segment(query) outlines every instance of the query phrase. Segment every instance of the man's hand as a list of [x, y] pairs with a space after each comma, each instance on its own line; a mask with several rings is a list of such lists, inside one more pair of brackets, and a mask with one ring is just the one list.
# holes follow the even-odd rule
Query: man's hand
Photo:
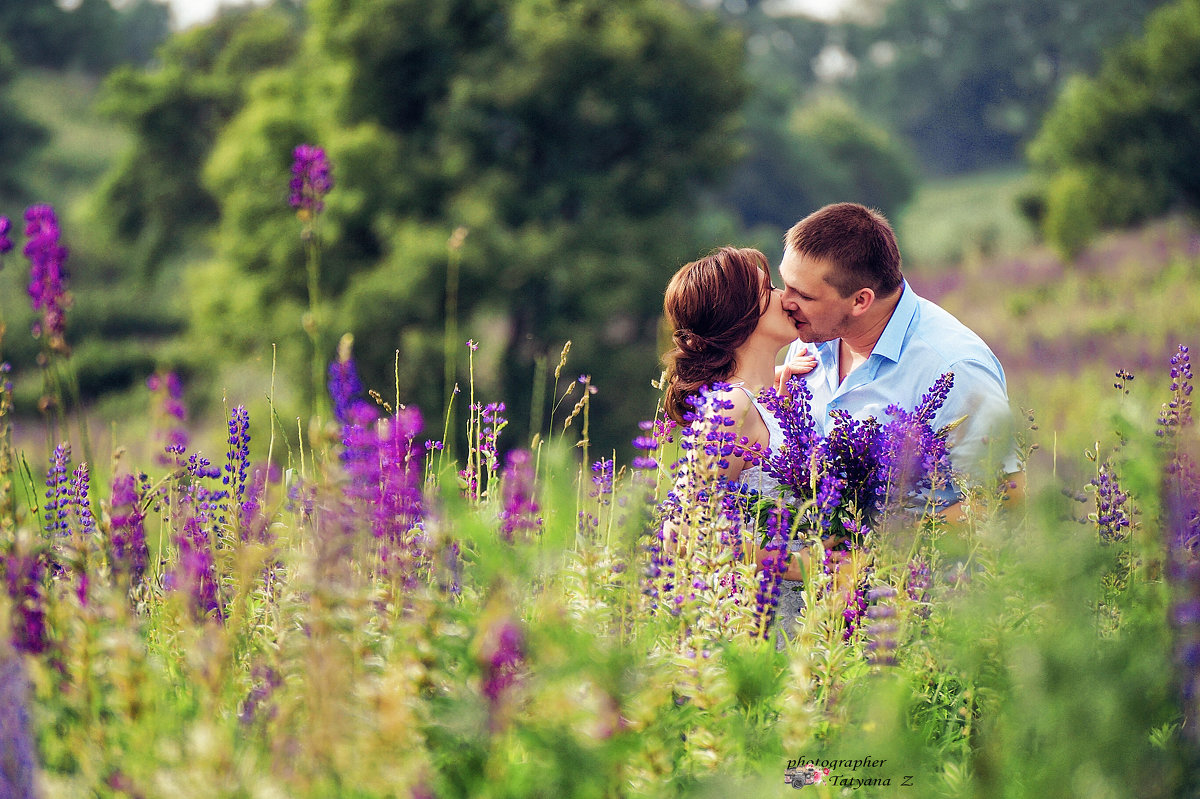
[[805, 349], [794, 356], [791, 360], [775, 369], [775, 387], [778, 391], [782, 391], [790, 378], [795, 375], [803, 375], [813, 370], [817, 364], [817, 359], [815, 355], [810, 353], [806, 346]]
[[[1025, 499], [1026, 476], [1024, 472], [1018, 472], [1004, 476], [999, 487], [1000, 491], [1000, 509], [1013, 507], [1021, 503]], [[964, 501], [959, 501], [945, 508], [937, 514], [952, 529], [962, 528], [967, 522], [969, 518], [978, 512], [978, 508], [973, 507], [969, 508]]]
[[[805, 579], [807, 573], [813, 566], [813, 558], [811, 550], [807, 545], [797, 551], [788, 552], [787, 570], [781, 575], [783, 580], [800, 581]], [[758, 572], [767, 567], [763, 561], [767, 555], [775, 556], [773, 551], [762, 548], [756, 552], [756, 563]], [[835, 547], [847, 539], [843, 536], [836, 536], [826, 539], [825, 543], [828, 548]], [[833, 550], [829, 552], [831, 561], [841, 561], [849, 554], [841, 550]]]

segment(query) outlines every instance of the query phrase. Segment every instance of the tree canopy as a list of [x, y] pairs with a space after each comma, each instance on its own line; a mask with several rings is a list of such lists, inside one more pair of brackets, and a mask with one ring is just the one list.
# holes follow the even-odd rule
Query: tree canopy
[[1161, 213], [1174, 205], [1195, 208], [1200, 204], [1200, 165], [1195, 157], [1200, 140], [1200, 0], [1178, 0], [1154, 13], [1147, 21], [1142, 37], [1110, 52], [1094, 78], [1077, 77], [1069, 83], [1049, 114], [1030, 150], [1030, 158], [1045, 177], [1043, 228], [1048, 238], [1067, 254], [1073, 254], [1101, 227], [1126, 225]]
[[843, 25], [836, 36], [853, 59], [853, 70], [840, 79], [867, 112], [877, 116], [911, 141], [927, 170], [937, 173], [956, 173], [1020, 159], [1022, 145], [1030, 139], [1067, 77], [1096, 68], [1104, 51], [1137, 33], [1146, 15], [1164, 0], [1072, 0], [1065, 2], [1027, 0], [889, 0], [875, 23]]
[[[677, 2], [653, 0], [384, 0], [314, 0], [307, 6], [312, 31], [302, 51], [284, 67], [263, 72], [249, 84], [247, 103], [222, 129], [204, 175], [220, 209], [217, 257], [196, 275], [196, 324], [202, 340], [248, 353], [276, 341], [296, 343], [307, 296], [299, 224], [285, 203], [290, 150], [301, 141], [324, 145], [334, 165], [336, 183], [322, 221], [321, 296], [328, 298], [331, 332], [352, 331], [361, 368], [372, 386], [392, 386], [397, 367], [402, 398], [436, 414], [451, 390], [441, 378], [450, 236], [465, 227], [457, 302], [464, 336], [487, 337], [483, 347], [501, 355], [475, 375], [480, 386], [519, 410], [513, 426], [525, 428], [525, 409], [543, 398], [533, 380], [537, 366], [573, 340], [572, 371], [591, 373], [613, 433], [653, 410], [651, 380], [658, 375], [657, 331], [663, 286], [676, 267], [718, 242], [698, 242], [691, 219], [697, 196], [731, 162], [739, 109], [747, 92], [738, 35]], [[298, 370], [308, 355], [282, 345], [281, 359]], [[458, 381], [466, 386], [464, 342], [454, 341], [460, 368]], [[239, 323], [254, 313], [264, 325]]]

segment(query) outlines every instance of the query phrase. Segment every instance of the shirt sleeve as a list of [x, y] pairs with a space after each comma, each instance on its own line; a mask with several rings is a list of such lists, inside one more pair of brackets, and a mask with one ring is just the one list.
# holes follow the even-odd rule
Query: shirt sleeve
[[946, 437], [954, 470], [968, 481], [977, 484], [989, 484], [994, 477], [1020, 471], [1012, 413], [1003, 379], [990, 365], [974, 360], [964, 360], [953, 365], [954, 384], [935, 421], [939, 428], [963, 419]]

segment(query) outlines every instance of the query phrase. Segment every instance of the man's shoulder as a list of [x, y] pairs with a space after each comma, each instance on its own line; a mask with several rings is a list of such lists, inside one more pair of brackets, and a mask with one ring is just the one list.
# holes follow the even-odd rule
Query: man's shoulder
[[933, 301], [918, 296], [918, 310], [906, 352], [910, 356], [935, 361], [945, 369], [964, 361], [978, 361], [982, 363], [999, 365], [998, 359], [983, 339], [955, 316]]

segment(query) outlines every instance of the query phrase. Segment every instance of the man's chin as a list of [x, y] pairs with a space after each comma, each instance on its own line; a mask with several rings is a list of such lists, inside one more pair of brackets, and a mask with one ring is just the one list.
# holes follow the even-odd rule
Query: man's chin
[[796, 338], [805, 343], [821, 343], [822, 339], [816, 335], [812, 329], [806, 325], [798, 325], [796, 329]]

